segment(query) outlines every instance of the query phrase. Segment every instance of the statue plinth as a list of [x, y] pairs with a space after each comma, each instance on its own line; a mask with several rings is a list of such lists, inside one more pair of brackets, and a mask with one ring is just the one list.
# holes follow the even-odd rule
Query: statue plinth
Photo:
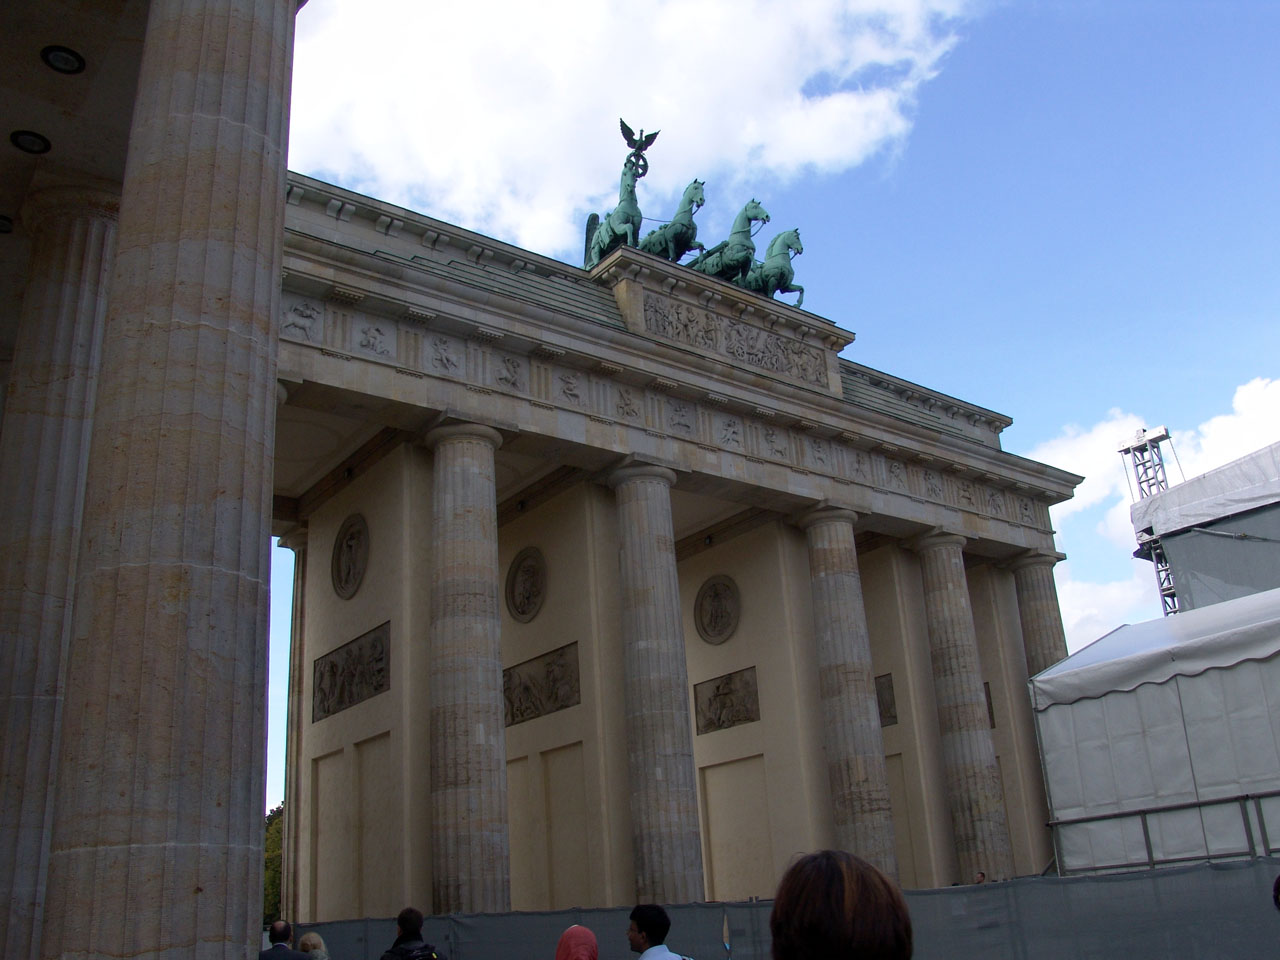
[[755, 373], [779, 378], [841, 397], [842, 389], [838, 364], [838, 352], [854, 340], [854, 334], [841, 329], [829, 320], [627, 246], [614, 251], [591, 270], [591, 279], [611, 288], [629, 331], [670, 342]]

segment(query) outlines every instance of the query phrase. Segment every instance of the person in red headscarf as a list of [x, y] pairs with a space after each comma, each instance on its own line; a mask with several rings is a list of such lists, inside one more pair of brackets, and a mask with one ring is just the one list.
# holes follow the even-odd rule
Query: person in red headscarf
[[556, 949], [555, 960], [598, 960], [598, 949], [597, 940], [593, 932], [584, 926], [575, 924], [567, 928], [561, 936]]

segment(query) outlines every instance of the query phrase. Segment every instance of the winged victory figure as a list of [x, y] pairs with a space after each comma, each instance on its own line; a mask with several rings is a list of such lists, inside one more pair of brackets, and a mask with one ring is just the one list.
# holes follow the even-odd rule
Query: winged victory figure
[[647, 136], [642, 128], [638, 136], [620, 117], [620, 129], [626, 143], [631, 149], [630, 159], [634, 159], [637, 169], [637, 177], [643, 177], [648, 170], [648, 161], [643, 155], [645, 150], [654, 143], [660, 131], [655, 131]]

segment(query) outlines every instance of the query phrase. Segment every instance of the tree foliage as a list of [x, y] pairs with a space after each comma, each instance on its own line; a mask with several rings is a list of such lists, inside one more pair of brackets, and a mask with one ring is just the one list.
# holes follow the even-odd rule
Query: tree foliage
[[283, 803], [268, 812], [265, 821], [264, 857], [263, 920], [264, 927], [281, 918], [282, 839], [283, 821]]

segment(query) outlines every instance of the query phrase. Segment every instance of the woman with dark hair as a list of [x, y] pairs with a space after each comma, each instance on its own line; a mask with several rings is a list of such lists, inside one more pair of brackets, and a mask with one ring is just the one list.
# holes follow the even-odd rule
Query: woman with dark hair
[[912, 928], [906, 903], [896, 884], [868, 862], [844, 851], [825, 850], [799, 858], [785, 873], [776, 892], [770, 921], [773, 960], [908, 960], [912, 955]]

